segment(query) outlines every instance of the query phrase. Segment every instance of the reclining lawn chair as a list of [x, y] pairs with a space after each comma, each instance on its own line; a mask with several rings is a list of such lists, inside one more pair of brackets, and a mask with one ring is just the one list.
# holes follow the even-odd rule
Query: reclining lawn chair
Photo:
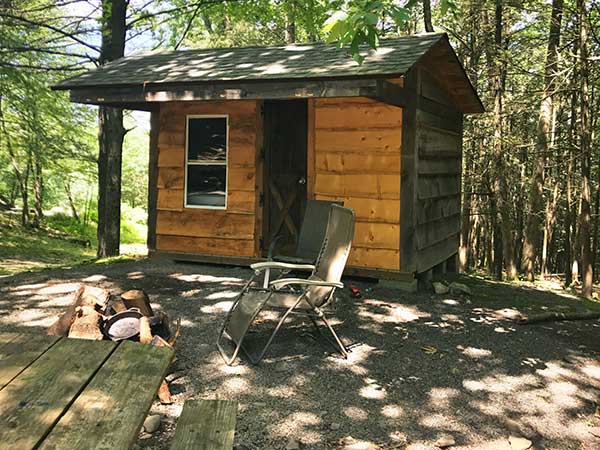
[[[326, 233], [315, 265], [301, 265], [271, 261], [254, 264], [250, 266], [255, 272], [254, 276], [248, 281], [234, 301], [232, 306], [225, 319], [217, 340], [217, 346], [223, 358], [228, 365], [232, 364], [241, 349], [245, 352], [251, 362], [256, 365], [261, 361], [275, 337], [290, 313], [306, 315], [321, 334], [317, 319], [321, 320], [333, 336], [335, 342], [328, 340], [345, 359], [348, 351], [327, 320], [322, 308], [334, 298], [335, 288], [343, 288], [341, 278], [349, 253], [354, 232], [354, 214], [352, 210], [333, 204], [330, 210]], [[260, 312], [267, 308], [284, 312], [257, 358], [253, 357], [242, 344], [250, 327]], [[265, 269], [294, 270], [313, 270], [308, 279], [292, 278], [281, 278], [270, 282], [267, 288], [253, 286], [254, 280]], [[236, 345], [232, 355], [228, 356], [221, 343], [225, 335]]]
[[[274, 237], [269, 247], [267, 261], [276, 261], [294, 264], [314, 264], [318, 256], [325, 234], [330, 209], [332, 204], [337, 204], [343, 206], [343, 202], [336, 202], [320, 200], [308, 200], [306, 206], [300, 230], [293, 255], [286, 255], [278, 254], [277, 249], [286, 235], [280, 234]], [[263, 276], [263, 287], [267, 289], [271, 276], [271, 269], [265, 269]], [[284, 274], [290, 270], [278, 271]]]

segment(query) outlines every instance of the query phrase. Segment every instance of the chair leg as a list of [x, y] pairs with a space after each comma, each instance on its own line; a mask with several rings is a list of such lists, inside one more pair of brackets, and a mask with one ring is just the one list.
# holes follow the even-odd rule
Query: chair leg
[[227, 353], [221, 344], [223, 336], [225, 335], [225, 331], [228, 324], [231, 316], [234, 310], [237, 306], [243, 296], [247, 291], [256, 276], [252, 276], [248, 282], [244, 286], [238, 295], [234, 300], [231, 307], [227, 313], [217, 337], [216, 345], [223, 359], [227, 365], [231, 365], [236, 358], [241, 348], [241, 343], [243, 338], [237, 343], [234, 351], [231, 357], [227, 356]]
[[334, 337], [335, 341], [323, 334], [319, 326], [312, 315], [307, 315], [313, 324], [318, 333], [345, 359], [349, 358], [348, 357], [348, 351], [337, 335], [333, 329], [327, 321], [324, 316], [320, 317], [317, 315], [316, 317], [321, 319]]
[[243, 349], [248, 357], [252, 364], [257, 365], [262, 360], [275, 337], [285, 321], [289, 315], [305, 297], [302, 294], [293, 305], [287, 309], [277, 324], [275, 328], [257, 359], [255, 360]]

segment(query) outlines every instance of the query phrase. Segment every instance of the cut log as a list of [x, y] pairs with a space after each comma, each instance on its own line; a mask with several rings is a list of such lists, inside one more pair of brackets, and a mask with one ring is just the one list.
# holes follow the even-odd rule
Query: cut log
[[142, 290], [130, 290], [121, 294], [121, 298], [127, 309], [134, 308], [138, 308], [143, 315], [149, 317], [154, 316], [150, 303], [149, 298], [146, 293]]
[[[171, 404], [173, 403], [168, 383], [164, 379], [159, 389], [157, 394], [161, 404]], [[151, 344], [155, 346], [173, 348], [170, 344], [158, 335], [154, 335], [151, 340]]]
[[140, 318], [140, 332], [139, 336], [140, 343], [146, 344], [150, 344], [153, 338], [150, 326], [149, 318], [144, 316]]
[[113, 315], [120, 312], [127, 310], [127, 308], [121, 298], [117, 296], [111, 296], [111, 297], [106, 307], [105, 314], [106, 315]]
[[517, 321], [521, 324], [528, 324], [545, 322], [556, 321], [566, 321], [589, 320], [600, 319], [600, 312], [588, 311], [584, 312], [548, 312], [522, 317]]
[[180, 334], [181, 324], [181, 318], [178, 318], [176, 323], [176, 327], [175, 332], [170, 338], [168, 342], [173, 348]]
[[97, 309], [103, 309], [111, 296], [107, 290], [100, 288], [81, 285], [74, 294], [74, 299], [72, 303], [62, 315], [58, 318], [56, 322], [47, 329], [47, 334], [57, 336], [67, 336], [75, 318], [77, 307], [84, 306], [88, 306]]
[[168, 383], [164, 380], [159, 388], [157, 395], [161, 404], [171, 404], [173, 403]]
[[90, 306], [77, 306], [75, 316], [67, 337], [91, 340], [102, 340], [104, 336], [101, 330], [101, 314], [92, 307]]
[[152, 337], [151, 344], [155, 346], [172, 348], [172, 345], [171, 345], [166, 341], [164, 339], [157, 335], [156, 335]]

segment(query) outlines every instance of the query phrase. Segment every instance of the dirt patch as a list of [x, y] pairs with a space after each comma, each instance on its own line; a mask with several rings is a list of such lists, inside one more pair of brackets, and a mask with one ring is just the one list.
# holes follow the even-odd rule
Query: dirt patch
[[257, 368], [244, 363], [230, 368], [223, 363], [214, 345], [224, 312], [251, 271], [235, 267], [169, 263], [144, 260], [100, 266], [93, 265], [0, 278], [0, 325], [3, 330], [41, 330], [53, 322], [69, 303], [79, 283], [83, 282], [117, 291], [142, 287], [150, 296], [153, 308], [182, 319], [182, 332], [176, 347], [177, 360], [171, 386], [174, 405], [153, 404], [152, 413], [164, 416], [160, 430], [137, 443], [140, 448], [167, 450], [184, 401], [193, 398], [225, 398], [239, 401], [236, 442], [250, 449], [282, 449], [293, 439], [310, 449], [338, 448], [348, 436], [393, 448], [403, 448], [405, 443], [431, 444], [442, 435], [451, 435], [456, 441], [455, 449], [500, 448], [498, 442], [506, 443], [509, 435], [517, 433], [531, 440], [538, 449], [600, 448], [600, 439], [590, 432], [600, 421], [594, 414], [600, 390], [599, 321], [565, 322], [520, 326], [496, 311], [514, 307], [544, 309], [546, 305], [577, 309], [579, 303], [551, 292], [464, 278], [474, 294], [466, 297], [425, 293], [414, 295], [383, 289], [363, 281], [353, 281], [364, 295], [358, 299], [342, 291], [336, 306], [335, 328], [353, 349], [348, 362], [333, 356], [326, 345], [314, 337], [310, 326], [299, 320], [280, 336], [266, 360]]

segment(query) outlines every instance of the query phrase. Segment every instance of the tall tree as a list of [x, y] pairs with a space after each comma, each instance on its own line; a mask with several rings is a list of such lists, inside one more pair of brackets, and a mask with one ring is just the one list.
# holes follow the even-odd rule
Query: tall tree
[[432, 23], [431, 8], [431, 4], [430, 0], [423, 0], [423, 9], [424, 27], [426, 32], [434, 32], [434, 29]]
[[494, 196], [497, 207], [499, 226], [502, 236], [502, 252], [506, 276], [507, 280], [514, 280], [517, 276], [514, 251], [513, 226], [509, 199], [509, 190], [506, 180], [506, 172], [503, 140], [504, 136], [504, 119], [503, 115], [504, 89], [504, 82], [506, 75], [506, 68], [504, 53], [505, 49], [503, 41], [503, 0], [495, 0], [494, 27], [494, 40], [489, 46], [488, 53], [491, 75], [491, 83], [494, 104], [493, 115], [493, 143], [494, 175], [492, 186]]
[[[123, 110], [116, 108], [101, 106], [98, 111], [99, 123], [98, 186], [98, 227], [97, 231], [98, 241], [97, 256], [102, 257], [119, 255], [120, 233], [122, 151], [125, 132], [123, 124]], [[102, 39], [99, 63], [102, 65], [124, 56], [127, 27], [126, 23], [128, 0], [102, 0], [102, 14], [101, 19]]]
[[522, 269], [529, 281], [534, 281], [535, 264], [539, 254], [540, 228], [542, 223], [544, 178], [548, 151], [551, 138], [552, 122], [554, 112], [553, 107], [553, 96], [556, 89], [557, 69], [558, 56], [557, 51], [559, 45], [563, 6], [563, 0], [553, 0], [546, 56], [546, 61], [544, 75], [544, 85], [540, 106], [535, 151], [536, 162], [529, 195], [530, 207], [523, 246], [522, 261]]
[[589, 107], [589, 72], [588, 49], [589, 26], [585, 0], [578, 0], [577, 4], [579, 16], [580, 38], [579, 44], [580, 84], [580, 136], [581, 172], [581, 210], [579, 220], [581, 243], [581, 269], [583, 286], [582, 293], [586, 298], [592, 298], [593, 270], [592, 264], [591, 245], [590, 170], [591, 162], [591, 127]]

